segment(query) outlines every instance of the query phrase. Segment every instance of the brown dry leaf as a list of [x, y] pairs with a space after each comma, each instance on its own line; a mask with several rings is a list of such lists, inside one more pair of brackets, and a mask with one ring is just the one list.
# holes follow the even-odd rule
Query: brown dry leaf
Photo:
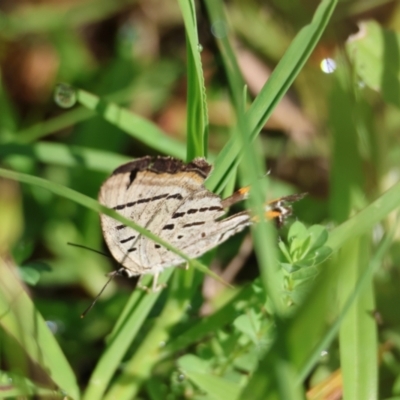
[[10, 44], [6, 56], [2, 62], [4, 80], [8, 90], [16, 100], [26, 103], [32, 103], [41, 102], [47, 99], [51, 92], [54, 86], [59, 66], [59, 58], [57, 53], [53, 47], [48, 43], [44, 42], [37, 42], [29, 44], [20, 42], [18, 43]]
[[329, 377], [318, 384], [311, 389], [307, 393], [307, 400], [342, 400], [342, 379], [341, 370], [339, 369], [332, 373]]

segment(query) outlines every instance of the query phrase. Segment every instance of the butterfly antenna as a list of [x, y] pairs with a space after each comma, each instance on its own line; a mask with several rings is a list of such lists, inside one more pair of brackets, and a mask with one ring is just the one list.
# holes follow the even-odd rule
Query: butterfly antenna
[[110, 278], [109, 279], [92, 302], [90, 306], [81, 314], [80, 318], [84, 318], [93, 307], [108, 285], [117, 274], [119, 274], [119, 272], [117, 271], [115, 271], [109, 274]]
[[74, 246], [74, 247], [83, 248], [83, 249], [91, 251], [104, 256], [108, 258], [112, 258], [111, 256], [105, 253], [95, 249], [93, 249], [84, 245], [68, 242], [67, 241], [67, 245]]

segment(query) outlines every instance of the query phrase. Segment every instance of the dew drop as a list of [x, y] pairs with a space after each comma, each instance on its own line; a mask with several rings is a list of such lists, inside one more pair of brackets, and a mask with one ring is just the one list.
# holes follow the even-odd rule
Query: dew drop
[[58, 332], [58, 326], [56, 322], [54, 321], [47, 320], [46, 323], [46, 324], [52, 333], [55, 334]]
[[323, 359], [325, 359], [329, 356], [329, 352], [326, 350], [322, 350], [320, 354], [320, 357]]
[[46, 324], [52, 333], [54, 335], [63, 331], [64, 331], [65, 327], [62, 321], [52, 320], [46, 320]]
[[178, 375], [178, 381], [181, 382], [185, 380], [186, 376], [185, 375], [181, 373], [181, 374]]
[[166, 343], [165, 341], [161, 341], [159, 344], [159, 346], [160, 348], [165, 347]]
[[70, 108], [74, 106], [76, 102], [77, 98], [75, 89], [71, 86], [69, 84], [63, 83], [59, 83], [58, 85], [57, 83], [54, 93], [54, 100], [56, 104], [62, 108]]
[[333, 73], [336, 70], [337, 66], [336, 61], [330, 58], [326, 58], [321, 61], [320, 66], [321, 69], [324, 73], [329, 74]]
[[203, 46], [199, 43], [197, 46], [198, 51], [201, 52], [203, 51]]

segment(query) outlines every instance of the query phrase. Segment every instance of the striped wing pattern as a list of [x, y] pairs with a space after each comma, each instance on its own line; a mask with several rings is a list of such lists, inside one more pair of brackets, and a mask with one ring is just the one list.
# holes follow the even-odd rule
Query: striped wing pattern
[[[103, 183], [99, 195], [99, 203], [115, 210], [125, 217], [133, 221], [182, 251], [191, 258], [197, 258], [203, 254], [242, 230], [253, 222], [248, 212], [244, 211], [226, 218], [222, 218], [227, 207], [247, 197], [249, 188], [243, 188], [225, 200], [204, 188], [204, 182], [211, 170], [211, 166], [201, 157], [187, 164], [170, 157], [154, 157], [146, 156], [121, 166]], [[181, 265], [184, 261], [182, 258], [134, 230], [103, 214], [100, 216], [104, 238], [113, 256], [122, 266], [129, 276], [148, 274], [159, 274], [165, 267]], [[305, 195], [294, 195], [266, 204], [266, 218], [275, 219], [278, 225], [282, 224], [285, 218], [291, 214], [291, 209], [285, 203], [299, 200]]]

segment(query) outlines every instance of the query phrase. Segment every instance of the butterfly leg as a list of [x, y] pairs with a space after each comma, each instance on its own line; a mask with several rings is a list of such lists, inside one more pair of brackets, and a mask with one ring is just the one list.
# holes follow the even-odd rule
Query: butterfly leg
[[158, 279], [160, 274], [159, 273], [155, 273], [157, 274], [154, 274], [152, 285], [152, 292], [155, 293], [161, 290], [167, 286], [165, 283], [159, 284], [158, 283]]
[[176, 266], [179, 268], [183, 268], [181, 269], [188, 270], [189, 268], [189, 262], [187, 262], [183, 264]]
[[159, 273], [155, 273], [153, 277], [152, 286], [150, 287], [145, 286], [140, 283], [141, 279], [143, 276], [142, 274], [139, 279], [137, 284], [137, 288], [143, 290], [149, 294], [151, 293], [155, 293], [159, 291], [167, 286], [166, 284], [158, 284]]

